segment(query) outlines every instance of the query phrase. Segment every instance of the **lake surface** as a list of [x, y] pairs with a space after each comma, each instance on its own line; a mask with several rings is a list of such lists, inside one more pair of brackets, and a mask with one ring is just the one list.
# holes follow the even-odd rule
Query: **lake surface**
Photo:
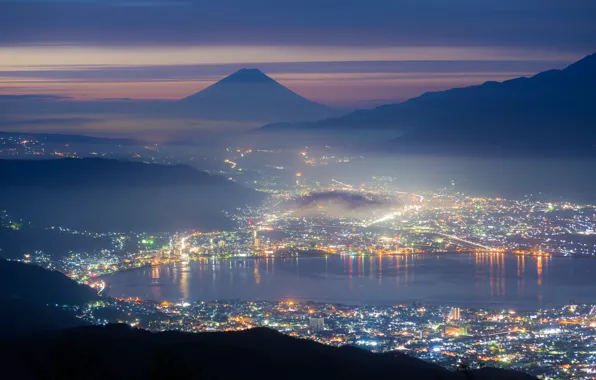
[[109, 295], [119, 297], [137, 296], [145, 299], [178, 301], [247, 300], [291, 300], [354, 304], [376, 304], [420, 302], [425, 303], [442, 303], [473, 307], [492, 307], [503, 306], [523, 308], [534, 308], [556, 306], [571, 303], [596, 303], [596, 259], [589, 258], [539, 257], [527, 257], [502, 254], [479, 254], [416, 255], [402, 256], [344, 256], [215, 260], [209, 259], [184, 264], [172, 264], [120, 272], [104, 277], [111, 287]]

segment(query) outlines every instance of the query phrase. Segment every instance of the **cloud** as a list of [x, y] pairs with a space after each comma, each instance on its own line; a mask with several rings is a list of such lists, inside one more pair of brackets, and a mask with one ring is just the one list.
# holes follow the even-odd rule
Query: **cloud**
[[244, 67], [257, 67], [284, 85], [304, 96], [313, 100], [338, 107], [361, 107], [405, 100], [425, 92], [477, 84], [491, 80], [499, 81], [521, 76], [528, 76], [544, 70], [564, 67], [571, 61], [499, 61], [442, 60], [438, 61], [369, 61], [236, 63], [189, 65], [94, 65], [90, 66], [72, 65], [25, 66], [18, 70], [0, 70], [0, 93], [36, 93], [40, 92], [69, 95], [79, 99], [130, 98], [179, 99], [202, 89]]
[[202, 80], [213, 81], [246, 67], [256, 67], [269, 75], [284, 74], [337, 74], [360, 73], [364, 74], [375, 73], [432, 73], [441, 72], [445, 73], [526, 72], [535, 73], [555, 68], [562, 68], [572, 62], [567, 60], [560, 61], [526, 60], [410, 60], [403, 61], [394, 60], [381, 61], [279, 62], [253, 62], [210, 64], [198, 64], [146, 65], [98, 65], [86, 67], [75, 65], [41, 66], [24, 66], [19, 70], [0, 70], [0, 77], [24, 77], [54, 79], [72, 79], [89, 81], [96, 80], [141, 80], [178, 79], [185, 80], [192, 79], [198, 81]]
[[346, 208], [350, 209], [354, 209], [373, 206], [387, 203], [377, 198], [367, 197], [363, 195], [355, 193], [336, 191], [328, 191], [326, 192], [319, 192], [308, 195], [301, 198], [298, 203], [298, 209], [310, 208], [317, 205], [332, 202], [337, 202], [345, 205]]
[[204, 45], [247, 45], [344, 46], [495, 46], [540, 47], [552, 50], [562, 49], [581, 50], [592, 49], [596, 42], [596, 2], [589, 0], [453, 0], [448, 2], [441, 0], [369, 0], [351, 1], [329, 0], [223, 0], [214, 1], [198, 0], [177, 2], [151, 1], [86, 1], [0, 2], [0, 44], [7, 46], [30, 44], [76, 44], [109, 46]]
[[399, 101], [427, 92], [482, 83], [488, 80], [503, 80], [563, 66], [590, 53], [596, 44], [596, 2], [589, 0], [386, 0], [185, 0], [179, 1], [147, 0], [42, 0], [0, 1], [0, 93], [28, 93], [51, 92], [85, 100], [118, 97], [175, 99], [195, 92], [241, 67], [258, 67], [297, 92], [316, 101], [340, 107], [356, 107], [371, 103]]
[[322, 216], [334, 218], [367, 218], [377, 214], [385, 214], [404, 205], [399, 201], [370, 194], [363, 195], [359, 193], [339, 191], [326, 191], [324, 192], [315, 192], [289, 203], [286, 207], [293, 211], [293, 215], [297, 216], [316, 217]]

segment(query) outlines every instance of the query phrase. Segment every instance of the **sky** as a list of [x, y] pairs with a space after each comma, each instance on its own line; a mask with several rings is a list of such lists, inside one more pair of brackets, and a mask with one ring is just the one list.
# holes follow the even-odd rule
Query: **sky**
[[342, 108], [359, 108], [404, 100], [427, 92], [534, 74], [552, 68], [560, 68], [596, 51], [596, 0], [213, 0], [0, 0], [0, 94], [47, 94], [68, 96], [75, 101], [110, 98], [177, 99], [190, 95], [243, 67], [258, 68], [298, 93], [315, 101]]

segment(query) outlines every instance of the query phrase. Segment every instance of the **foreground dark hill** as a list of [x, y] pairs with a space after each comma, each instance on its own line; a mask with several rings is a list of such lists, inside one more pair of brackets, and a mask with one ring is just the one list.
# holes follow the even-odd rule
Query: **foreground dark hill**
[[55, 271], [50, 271], [34, 265], [0, 259], [0, 337], [13, 336], [69, 328], [86, 324], [69, 313], [54, 306], [57, 305], [82, 305], [99, 299], [97, 293], [89, 287], [78, 283], [70, 279], [63, 274]]
[[60, 272], [47, 270], [38, 266], [13, 261], [9, 261], [0, 258], [0, 295], [20, 299], [32, 304], [40, 305], [53, 304], [67, 305], [78, 304], [84, 304], [99, 298], [94, 290], [87, 286], [79, 284]]
[[101, 327], [85, 327], [4, 342], [11, 347], [10, 352], [0, 356], [3, 371], [13, 371], [21, 379], [54, 378], [107, 379], [270, 379], [307, 379], [352, 378], [367, 379], [380, 378], [434, 380], [479, 379], [530, 379], [534, 378], [515, 372], [494, 370], [490, 369], [466, 375], [449, 371], [438, 366], [399, 353], [375, 354], [355, 348], [335, 348], [310, 341], [295, 339], [268, 329], [261, 328], [239, 332], [190, 334], [175, 332], [154, 333], [133, 329], [125, 325], [110, 325]]
[[429, 93], [398, 104], [385, 105], [372, 110], [357, 111], [342, 117], [304, 124], [269, 125], [263, 128], [268, 131], [289, 131], [306, 130], [310, 132], [345, 132], [382, 130], [393, 133], [394, 137], [403, 134], [401, 147], [413, 146], [417, 148], [428, 146], [433, 148], [450, 147], [473, 149], [478, 146], [489, 146], [555, 149], [592, 149], [596, 143], [596, 110], [593, 105], [596, 94], [596, 54], [592, 54], [562, 70], [553, 70], [540, 73], [530, 78], [519, 78], [502, 82], [487, 82], [481, 85]]
[[311, 101], [293, 92], [257, 69], [242, 69], [197, 93], [179, 101], [172, 108], [172, 112], [195, 115], [202, 119], [269, 122], [286, 121], [304, 121], [315, 120], [328, 117], [337, 116], [341, 113], [331, 108]]
[[31, 265], [0, 260], [0, 346], [11, 348], [0, 355], [2, 378], [35, 379], [45, 378], [110, 379], [187, 379], [210, 378], [224, 379], [241, 378], [345, 378], [452, 379], [533, 379], [521, 373], [491, 369], [465, 374], [452, 372], [438, 366], [398, 353], [377, 354], [351, 347], [335, 348], [309, 341], [292, 338], [271, 330], [262, 328], [232, 333], [212, 333], [192, 334], [176, 332], [152, 333], [131, 328], [127, 325], [90, 326], [65, 329], [86, 324], [68, 313], [45, 304], [82, 304], [99, 299], [92, 290], [69, 279], [62, 274]]
[[12, 297], [7, 297], [0, 295], [0, 308], [2, 311], [0, 314], [0, 339], [10, 337], [22, 336], [37, 333], [67, 329], [87, 325], [83, 320], [79, 319], [72, 314], [58, 307], [38, 305], [30, 303], [18, 298]]
[[168, 231], [186, 228], [220, 229], [230, 227], [230, 222], [221, 211], [261, 201], [262, 196], [255, 191], [244, 188], [222, 178], [205, 173], [184, 165], [168, 166], [100, 159], [62, 159], [58, 160], [0, 160], [0, 208], [5, 208], [9, 214], [39, 226], [63, 226], [79, 230], [112, 231], [132, 230], [137, 231]]

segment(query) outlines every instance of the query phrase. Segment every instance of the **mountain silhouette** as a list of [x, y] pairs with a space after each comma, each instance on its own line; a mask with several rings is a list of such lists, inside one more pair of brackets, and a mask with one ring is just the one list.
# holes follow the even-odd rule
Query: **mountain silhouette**
[[[0, 138], [8, 138], [35, 139], [44, 143], [71, 144], [86, 144], [109, 145], [138, 145], [144, 143], [131, 139], [106, 138], [72, 134], [33, 133], [23, 132], [0, 132]], [[51, 119], [34, 119], [28, 121], [38, 121], [42, 122], [46, 121], [57, 120], [49, 118]], [[70, 119], [62, 119], [66, 121]]]
[[0, 318], [0, 337], [15, 336], [21, 334], [26, 334], [80, 326], [87, 324], [68, 312], [55, 306], [70, 305], [83, 305], [99, 299], [96, 291], [85, 285], [79, 284], [58, 271], [51, 271], [34, 265], [0, 259]]
[[462, 372], [450, 371], [435, 364], [428, 363], [399, 352], [391, 352], [379, 354], [352, 347], [333, 347], [307, 340], [290, 337], [269, 329], [261, 328], [234, 332], [186, 333], [171, 331], [156, 333], [131, 328], [128, 324], [82, 327], [56, 332], [36, 335], [0, 342], [11, 348], [0, 359], [4, 374], [9, 378], [30, 379], [50, 378], [55, 379], [232, 379], [242, 378], [253, 379], [330, 379], [376, 379], [463, 380], [469, 379], [482, 380], [530, 380], [536, 378], [519, 372], [492, 368]]
[[67, 311], [53, 306], [37, 305], [15, 297], [7, 297], [0, 294], [0, 306], [2, 310], [0, 314], [0, 338], [14, 337], [28, 334], [59, 330], [88, 325], [86, 322]]
[[304, 121], [313, 120], [340, 115], [340, 112], [324, 105], [313, 102], [288, 89], [257, 69], [242, 69], [199, 92], [176, 102], [175, 111], [196, 116], [202, 119], [273, 122], [286, 121]]
[[371, 110], [359, 110], [342, 117], [323, 120], [311, 123], [275, 125], [264, 126], [264, 131], [294, 131], [305, 130], [310, 133], [315, 132], [378, 130], [390, 131], [405, 135], [397, 140], [415, 146], [431, 145], [435, 147], [448, 144], [459, 147], [469, 147], [475, 144], [508, 147], [543, 147], [547, 149], [567, 148], [572, 149], [591, 149], [596, 143], [596, 108], [593, 104], [596, 93], [596, 54], [592, 54], [562, 70], [550, 70], [528, 78], [524, 77], [500, 82], [488, 82], [475, 86], [428, 93], [401, 103], [381, 106]]
[[[276, 379], [281, 376], [288, 379], [319, 378], [382, 378], [463, 380], [472, 378], [477, 380], [506, 379], [530, 380], [535, 378], [520, 372], [490, 368], [475, 371], [455, 372], [399, 352], [374, 353], [350, 346], [332, 347], [308, 340], [294, 338], [267, 328], [257, 328], [235, 332], [187, 333], [172, 331], [153, 333], [123, 324], [112, 324], [104, 326], [90, 326], [67, 311], [53, 305], [82, 305], [102, 299], [90, 288], [77, 283], [61, 273], [32, 265], [0, 259], [0, 345], [11, 348], [3, 351], [0, 361], [4, 378], [33, 379], [47, 378], [68, 379], [72, 378], [117, 379], [196, 379], [203, 378], [216, 379], [251, 378]], [[229, 367], [231, 359], [235, 365]]]
[[0, 296], [17, 298], [29, 303], [37, 305], [57, 304], [62, 305], [82, 304], [99, 299], [97, 295], [96, 291], [85, 285], [79, 284], [60, 272], [48, 270], [38, 266], [14, 261], [10, 261], [0, 258]]
[[10, 214], [17, 215], [37, 226], [61, 226], [74, 228], [78, 230], [105, 231], [169, 231], [188, 228], [220, 229], [233, 227], [234, 223], [228, 219], [222, 211], [259, 203], [265, 197], [260, 193], [238, 185], [221, 177], [212, 175], [185, 165], [162, 165], [94, 158], [79, 159], [37, 160], [0, 160], [0, 208], [6, 209]]

